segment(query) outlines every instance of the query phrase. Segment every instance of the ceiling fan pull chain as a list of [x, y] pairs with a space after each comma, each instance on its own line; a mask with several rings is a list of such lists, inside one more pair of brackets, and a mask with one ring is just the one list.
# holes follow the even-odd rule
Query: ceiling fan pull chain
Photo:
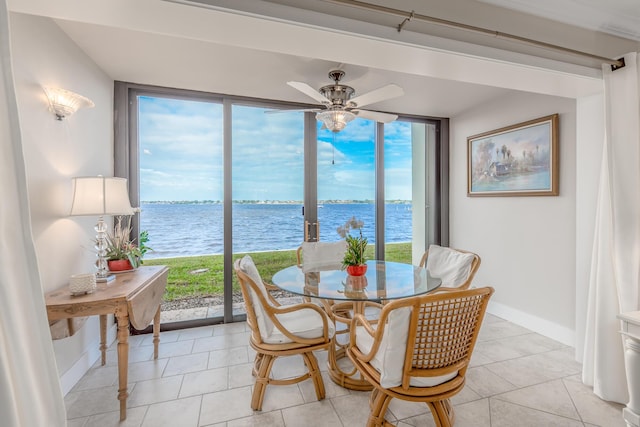
[[335, 150], [336, 136], [336, 132], [332, 132], [333, 137], [332, 150], [332, 165], [335, 165]]

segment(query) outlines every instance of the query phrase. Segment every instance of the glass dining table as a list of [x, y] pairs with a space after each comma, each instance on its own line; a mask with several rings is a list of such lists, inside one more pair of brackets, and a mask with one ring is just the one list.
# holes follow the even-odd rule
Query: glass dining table
[[346, 388], [364, 391], [373, 389], [371, 385], [361, 376], [346, 357], [346, 349], [349, 343], [349, 325], [354, 314], [361, 313], [368, 317], [375, 317], [386, 301], [420, 295], [436, 290], [441, 284], [441, 280], [431, 276], [425, 268], [403, 263], [373, 260], [367, 262], [367, 273], [362, 276], [350, 276], [338, 266], [321, 269], [306, 271], [303, 267], [295, 265], [281, 270], [273, 275], [272, 282], [275, 286], [290, 293], [319, 300], [336, 325], [336, 333], [328, 354], [328, 372], [333, 381]]

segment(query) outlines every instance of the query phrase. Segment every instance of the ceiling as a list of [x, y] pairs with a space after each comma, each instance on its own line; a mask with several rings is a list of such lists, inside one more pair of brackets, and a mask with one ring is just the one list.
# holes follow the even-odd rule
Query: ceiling
[[[106, 0], [88, 5], [76, 0], [9, 0], [9, 9], [14, 12], [50, 17], [102, 69], [115, 80], [306, 104], [314, 102], [285, 83], [291, 80], [303, 81], [315, 88], [331, 83], [326, 73], [333, 68], [342, 68], [347, 72], [342, 82], [355, 88], [358, 95], [393, 82], [404, 88], [406, 94], [399, 98], [370, 105], [367, 109], [411, 115], [451, 117], [515, 91], [523, 91], [568, 97], [579, 97], [600, 89], [600, 62], [445, 27], [411, 21], [398, 33], [401, 17], [357, 9], [323, 0], [280, 0], [241, 2], [234, 0], [136, 0]], [[368, 0], [371, 4], [390, 5], [396, 8], [545, 41], [611, 58], [639, 49], [640, 13], [636, 0], [538, 0], [534, 6], [523, 0], [398, 0], [394, 1]], [[561, 26], [559, 19], [572, 24]]]
[[603, 32], [616, 36], [633, 40], [640, 41], [640, 3], [636, 0], [540, 0], [533, 1], [524, 0], [480, 0], [486, 3], [523, 12], [591, 30]]

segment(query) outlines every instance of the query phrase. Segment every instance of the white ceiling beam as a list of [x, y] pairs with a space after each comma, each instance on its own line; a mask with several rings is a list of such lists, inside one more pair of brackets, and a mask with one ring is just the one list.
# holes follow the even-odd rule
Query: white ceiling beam
[[[463, 54], [416, 44], [387, 40], [374, 36], [368, 36], [295, 23], [202, 7], [195, 7], [158, 0], [120, 0], [98, 1], [66, 0], [9, 0], [9, 7], [11, 11], [117, 28], [252, 49], [351, 64], [414, 75], [573, 98], [590, 95], [602, 91], [600, 71], [576, 66], [570, 71], [552, 69], [481, 57], [484, 48], [478, 48], [477, 55]], [[523, 55], [509, 54], [513, 59]], [[551, 65], [555, 61], [546, 61]]]

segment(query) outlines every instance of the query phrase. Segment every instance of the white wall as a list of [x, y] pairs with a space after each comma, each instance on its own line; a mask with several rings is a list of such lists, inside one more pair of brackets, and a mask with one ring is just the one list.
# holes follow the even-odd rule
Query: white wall
[[[66, 35], [51, 19], [12, 13], [10, 17], [12, 51], [16, 89], [23, 138], [33, 233], [43, 289], [47, 291], [66, 285], [68, 277], [74, 273], [94, 271], [95, 255], [92, 251], [96, 218], [87, 217], [68, 218], [71, 200], [71, 177], [102, 174], [111, 177], [113, 169], [112, 127], [113, 107], [113, 83]], [[94, 315], [75, 336], [54, 342], [57, 363], [65, 393], [98, 357], [98, 320]], [[42, 86], [55, 86], [76, 92], [95, 101], [95, 108], [79, 110], [76, 114], [62, 121], [56, 121], [48, 106]], [[3, 204], [0, 209], [12, 209]]]
[[[450, 245], [478, 253], [483, 261], [474, 280], [474, 286], [491, 285], [496, 289], [488, 311], [569, 345], [574, 345], [575, 333], [576, 229], [576, 101], [571, 99], [523, 93], [499, 99], [467, 112], [451, 120], [450, 197]], [[556, 197], [467, 197], [467, 137], [487, 131], [548, 115], [559, 113], [560, 196]]]

